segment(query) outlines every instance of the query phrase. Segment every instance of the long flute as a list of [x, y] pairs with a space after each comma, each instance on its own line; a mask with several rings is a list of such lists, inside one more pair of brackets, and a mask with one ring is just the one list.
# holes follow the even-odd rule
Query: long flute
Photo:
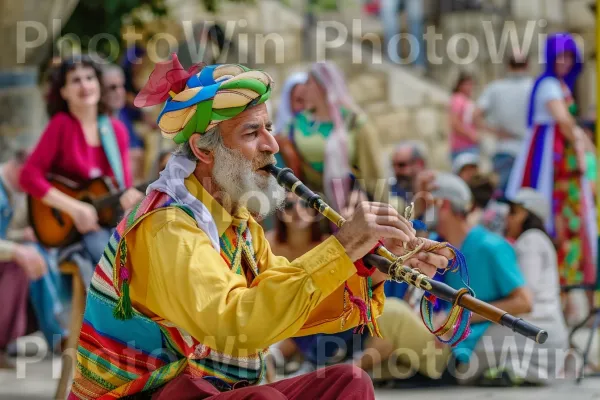
[[[547, 332], [490, 304], [477, 299], [463, 291], [456, 290], [445, 284], [432, 279], [425, 275], [409, 267], [399, 263], [402, 258], [395, 255], [384, 247], [379, 247], [376, 254], [369, 254], [362, 259], [368, 264], [375, 266], [383, 272], [390, 273], [390, 268], [394, 268], [393, 275], [411, 285], [429, 292], [438, 298], [460, 306], [477, 314], [490, 321], [504, 326], [541, 344], [545, 343], [548, 336]], [[322, 200], [320, 196], [314, 193], [299, 180], [289, 168], [279, 168], [274, 165], [269, 165], [262, 168], [275, 177], [279, 184], [304, 200], [313, 208], [340, 228], [346, 220]]]

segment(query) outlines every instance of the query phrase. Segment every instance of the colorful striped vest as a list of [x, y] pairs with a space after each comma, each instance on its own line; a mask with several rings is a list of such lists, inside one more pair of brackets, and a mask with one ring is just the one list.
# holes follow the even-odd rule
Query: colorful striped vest
[[[264, 373], [264, 351], [241, 359], [222, 354], [200, 343], [183, 330], [166, 320], [158, 318], [150, 319], [132, 307], [129, 298], [129, 273], [126, 267], [127, 250], [124, 236], [149, 214], [166, 207], [178, 207], [193, 216], [191, 211], [165, 194], [155, 191], [146, 197], [116, 228], [95, 270], [88, 296], [77, 352], [77, 365], [73, 386], [69, 399], [112, 399], [142, 393], [151, 393], [178, 375], [184, 373], [210, 380], [219, 390], [229, 390], [235, 383], [242, 382], [252, 385], [260, 382]], [[258, 274], [249, 230], [245, 224], [239, 224], [235, 231], [228, 228], [221, 238], [221, 255], [235, 272], [242, 274], [241, 262], [242, 256], [249, 265], [250, 273]]]

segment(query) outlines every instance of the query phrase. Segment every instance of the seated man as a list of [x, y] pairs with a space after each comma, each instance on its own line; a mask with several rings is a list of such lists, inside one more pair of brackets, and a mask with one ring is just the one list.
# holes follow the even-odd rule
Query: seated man
[[[459, 248], [464, 255], [469, 269], [470, 286], [478, 298], [514, 315], [529, 313], [532, 308], [532, 294], [526, 287], [513, 247], [502, 237], [491, 232], [479, 225], [472, 227], [468, 224], [466, 217], [472, 208], [473, 198], [468, 186], [463, 180], [454, 175], [437, 172], [432, 187], [433, 204], [425, 214], [425, 220], [430, 229], [434, 229], [451, 244]], [[503, 352], [514, 356], [523, 357], [523, 349], [528, 339], [516, 335], [508, 328], [490, 323], [474, 313], [472, 319], [471, 333], [467, 338], [452, 349], [454, 357], [460, 362], [465, 363], [473, 362], [473, 368], [468, 368], [470, 372], [456, 376], [464, 383], [470, 383], [481, 377], [486, 370], [495, 370]], [[444, 274], [444, 282], [455, 288], [465, 287], [459, 274]], [[514, 340], [517, 345], [517, 354], [512, 354], [514, 349], [509, 347]], [[516, 361], [520, 367], [521, 357]]]
[[[508, 384], [517, 383], [522, 378], [535, 382], [540, 381], [534, 376], [539, 370], [536, 366], [537, 358], [527, 365], [524, 371], [519, 371], [528, 339], [516, 335], [508, 328], [485, 321], [475, 313], [472, 318], [471, 334], [452, 349], [452, 355], [463, 367], [456, 370], [453, 364], [448, 364], [450, 349], [436, 340], [423, 325], [415, 323], [418, 319], [403, 302], [387, 300], [384, 311], [378, 322], [383, 338], [370, 338], [366, 344], [366, 351], [357, 363], [362, 369], [382, 372], [382, 377], [401, 379], [411, 376], [411, 371], [435, 379], [440, 377], [446, 367], [451, 368], [448, 372], [462, 383], [468, 384], [490, 379], [499, 384], [498, 379], [509, 379]], [[532, 308], [532, 295], [526, 287], [524, 278], [519, 267], [514, 249], [504, 238], [489, 231], [479, 225], [473, 227], [468, 224], [467, 217], [472, 208], [473, 197], [466, 183], [454, 174], [435, 173], [432, 181], [428, 183], [432, 194], [432, 203], [423, 217], [429, 227], [462, 251], [469, 267], [470, 286], [478, 298], [514, 315], [528, 313]], [[447, 273], [443, 276], [445, 283], [455, 288], [465, 287], [459, 274]], [[498, 373], [504, 367], [510, 369], [514, 364], [518, 367], [508, 375]], [[505, 360], [508, 364], [500, 365]]]
[[35, 281], [46, 273], [46, 262], [40, 253], [35, 247], [21, 244], [16, 241], [22, 238], [14, 235], [9, 240], [8, 235], [9, 228], [14, 221], [13, 217], [18, 194], [18, 177], [24, 161], [24, 154], [19, 152], [16, 157], [0, 166], [0, 304], [3, 304], [0, 308], [0, 368], [12, 366], [5, 357], [8, 344], [26, 333], [27, 325], [27, 305], [29, 292], [28, 288], [30, 280]]
[[265, 349], [284, 338], [319, 333], [336, 333], [362, 323], [377, 332], [376, 320], [383, 307], [383, 273], [368, 274], [359, 264], [360, 276], [354, 262], [369, 252], [383, 236], [389, 249], [400, 254], [424, 241], [424, 249], [406, 263], [432, 275], [436, 267], [446, 266], [452, 253], [443, 247], [436, 253], [428, 250], [437, 243], [416, 238], [410, 224], [388, 205], [364, 202], [336, 234], [293, 262], [273, 255], [261, 228], [252, 215], [265, 215], [281, 204], [286, 195], [274, 178], [260, 168], [273, 163], [278, 146], [269, 130], [271, 125], [264, 101], [269, 97], [272, 81], [267, 74], [238, 65], [209, 66], [186, 73], [175, 58], [158, 66], [136, 99], [136, 106], [151, 106], [170, 98], [157, 122], [164, 134], [182, 145], [180, 151], [170, 159], [160, 178], [148, 188], [148, 196], [119, 224], [96, 268], [88, 298], [78, 349], [78, 365], [70, 398], [120, 397], [139, 394], [152, 399], [213, 398], [283, 399], [314, 398], [374, 399], [372, 383], [359, 369], [344, 364], [292, 379], [259, 386], [264, 374]]

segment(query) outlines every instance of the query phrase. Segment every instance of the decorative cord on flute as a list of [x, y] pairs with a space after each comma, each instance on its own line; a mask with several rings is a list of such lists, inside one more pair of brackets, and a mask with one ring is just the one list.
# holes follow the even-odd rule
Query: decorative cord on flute
[[[548, 336], [547, 332], [519, 318], [515, 317], [496, 307], [475, 298], [473, 292], [469, 287], [469, 281], [466, 262], [460, 251], [447, 243], [440, 243], [439, 246], [446, 246], [454, 253], [455, 257], [448, 267], [439, 272], [444, 275], [447, 271], [460, 273], [466, 287], [457, 290], [443, 283], [430, 278], [426, 275], [417, 270], [404, 265], [407, 260], [422, 249], [423, 243], [403, 256], [396, 256], [382, 245], [378, 246], [372, 253], [365, 256], [363, 260], [366, 264], [377, 267], [381, 271], [389, 275], [391, 279], [409, 284], [426, 291], [421, 301], [421, 314], [426, 327], [441, 341], [454, 346], [468, 336], [471, 313], [473, 312], [492, 322], [502, 325], [541, 344], [545, 342]], [[314, 193], [299, 180], [289, 168], [279, 168], [274, 165], [270, 165], [262, 168], [277, 178], [278, 183], [301, 198], [340, 228], [346, 220], [325, 203], [320, 196]], [[432, 322], [432, 310], [436, 297], [453, 305], [446, 322], [439, 328], [435, 329]], [[412, 213], [412, 208], [408, 208], [406, 214]]]

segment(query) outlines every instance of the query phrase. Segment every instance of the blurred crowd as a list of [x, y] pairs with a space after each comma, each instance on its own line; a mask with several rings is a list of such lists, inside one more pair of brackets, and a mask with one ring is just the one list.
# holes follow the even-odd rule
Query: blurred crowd
[[[416, 216], [428, 229], [421, 234], [452, 244], [464, 254], [468, 267], [468, 281], [458, 274], [447, 273], [436, 278], [457, 289], [469, 284], [477, 297], [515, 315], [521, 316], [549, 333], [549, 341], [534, 348], [528, 340], [473, 314], [471, 334], [454, 348], [437, 341], [421, 320], [419, 299], [423, 293], [404, 283], [386, 281], [386, 303], [378, 324], [383, 338], [372, 337], [370, 332], [349, 331], [336, 335], [318, 335], [289, 339], [275, 346], [271, 375], [304, 373], [333, 363], [350, 362], [370, 372], [375, 380], [389, 381], [401, 387], [460, 383], [467, 384], [512, 386], [522, 384], [543, 384], [564, 376], [569, 330], [566, 321], [575, 318], [568, 291], [578, 287], [592, 292], [595, 282], [596, 237], [594, 209], [596, 161], [593, 119], [578, 118], [572, 92], [582, 61], [580, 51], [568, 33], [548, 37], [546, 70], [538, 77], [530, 76], [527, 56], [516, 52], [507, 60], [507, 75], [491, 83], [474, 99], [474, 78], [465, 74], [459, 77], [450, 100], [448, 125], [452, 173], [430, 170], [426, 144], [415, 140], [398, 143], [389, 160], [382, 160], [377, 138], [386, 133], [374, 132], [366, 116], [351, 100], [338, 69], [328, 64], [313, 65], [308, 71], [291, 76], [285, 84], [275, 122], [280, 164], [289, 167], [305, 182], [320, 193], [347, 218], [359, 200], [389, 201], [401, 215], [407, 206], [414, 203]], [[279, 212], [269, 241], [275, 253], [292, 258], [302, 255], [336, 230], [291, 194], [284, 209]], [[497, 139], [491, 171], [483, 171], [480, 148], [482, 136], [492, 134]], [[450, 306], [438, 300], [434, 308], [438, 324], [447, 314]], [[385, 175], [389, 167], [394, 176]], [[334, 167], [338, 174], [327, 170]]]
[[[351, 330], [336, 335], [322, 334], [294, 338], [273, 345], [267, 381], [312, 370], [335, 363], [350, 362], [371, 373], [374, 379], [408, 385], [432, 386], [439, 383], [490, 384], [545, 383], [563, 372], [568, 340], [569, 301], [561, 289], [594, 285], [596, 252], [593, 207], [596, 161], [592, 123], [578, 124], [572, 91], [582, 59], [570, 36], [558, 35], [563, 51], [551, 53], [547, 69], [538, 79], [529, 75], [526, 55], [512, 54], [506, 77], [488, 85], [478, 99], [473, 99], [474, 81], [466, 74], [457, 81], [448, 111], [452, 172], [430, 170], [426, 144], [416, 141], [399, 142], [388, 160], [382, 160], [379, 138], [386, 132], [377, 132], [367, 116], [353, 100], [341, 71], [332, 63], [318, 63], [286, 80], [273, 120], [279, 149], [278, 164], [291, 168], [299, 178], [345, 217], [350, 218], [356, 205], [365, 200], [389, 202], [402, 214], [408, 205], [414, 204], [414, 219], [424, 222], [419, 234], [451, 243], [465, 255], [470, 285], [477, 297], [550, 332], [547, 343], [533, 347], [525, 338], [473, 315], [470, 336], [453, 348], [437, 340], [421, 320], [419, 300], [423, 293], [405, 283], [387, 281], [385, 310], [377, 322], [382, 338]], [[0, 311], [0, 365], [9, 366], [16, 338], [39, 329], [54, 352], [61, 353], [69, 336], [68, 315], [71, 288], [69, 278], [60, 274], [60, 265], [66, 261], [75, 262], [86, 285], [109, 237], [110, 227], [100, 226], [98, 210], [84, 201], [59, 193], [48, 176], [59, 175], [81, 184], [98, 177], [111, 176], [118, 191], [120, 208], [127, 211], [143, 197], [143, 183], [154, 180], [168, 161], [171, 149], [159, 146], [156, 116], [160, 110], [140, 111], [132, 103], [146, 78], [139, 66], [145, 50], [136, 47], [129, 50], [121, 65], [96, 66], [89, 58], [53, 60], [48, 74], [47, 93], [49, 123], [33, 149], [16, 149], [14, 157], [0, 167], [0, 294], [4, 306]], [[332, 234], [336, 227], [290, 193], [283, 208], [263, 222], [273, 253], [293, 259], [301, 256]], [[39, 199], [71, 217], [81, 237], [72, 245], [49, 248], [38, 243], [27, 209], [27, 196]], [[497, 136], [492, 171], [482, 171], [479, 147], [483, 133]], [[465, 286], [461, 275], [449, 272], [436, 278], [457, 289]], [[519, 361], [529, 356], [527, 366], [517, 371], [499, 360], [507, 354]], [[438, 300], [434, 308], [437, 323], [446, 318], [449, 306]]]

